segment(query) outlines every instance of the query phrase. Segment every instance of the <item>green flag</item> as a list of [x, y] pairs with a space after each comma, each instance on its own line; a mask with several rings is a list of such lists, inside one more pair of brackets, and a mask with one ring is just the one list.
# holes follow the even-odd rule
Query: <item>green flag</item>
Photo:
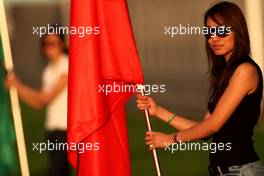
[[2, 42], [0, 37], [0, 144], [1, 142], [0, 149], [0, 175], [9, 175], [12, 171], [12, 173], [16, 172], [17, 168], [16, 154], [15, 145], [15, 136], [11, 113], [9, 95], [7, 90], [5, 89], [4, 84], [5, 73], [4, 68], [4, 59], [2, 47]]

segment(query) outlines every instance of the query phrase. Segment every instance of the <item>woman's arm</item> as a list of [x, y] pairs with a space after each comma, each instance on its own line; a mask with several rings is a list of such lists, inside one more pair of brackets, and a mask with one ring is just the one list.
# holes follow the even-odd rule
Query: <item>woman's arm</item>
[[[137, 94], [137, 105], [140, 110], [148, 109], [150, 115], [158, 117], [158, 118], [167, 123], [169, 119], [173, 116], [173, 113], [163, 107], [157, 105], [153, 99], [151, 97], [143, 96], [139, 94], [138, 96]], [[200, 122], [192, 121], [194, 120], [189, 120], [188, 118], [177, 115], [176, 115], [174, 119], [170, 122], [170, 125], [180, 131], [183, 130], [187, 129], [193, 126], [198, 124]], [[207, 112], [204, 117], [204, 119], [206, 119], [210, 116], [209, 112]]]
[[[176, 115], [174, 119], [169, 124], [175, 128], [180, 131], [188, 129], [196, 125], [201, 122], [197, 122], [193, 120], [188, 119], [188, 118], [177, 115]], [[172, 117], [173, 113], [169, 111], [162, 107], [159, 107], [157, 111], [157, 112], [156, 116], [165, 122], [169, 122], [167, 121]], [[206, 113], [203, 119], [205, 120], [209, 118], [211, 116], [209, 112], [206, 112]]]
[[[211, 116], [207, 117], [204, 121], [189, 128], [185, 130], [180, 131], [177, 135], [179, 141], [184, 142], [196, 140], [205, 138], [219, 131], [226, 122], [230, 117], [244, 97], [244, 96], [253, 92], [257, 89], [258, 81], [258, 74], [256, 68], [250, 64], [246, 63], [239, 66], [234, 73], [230, 79], [229, 83], [225, 91], [217, 104], [215, 109]], [[145, 140], [147, 145], [150, 145], [150, 149], [157, 148], [162, 148], [166, 146], [166, 144], [173, 143], [173, 134], [166, 134], [158, 132], [146, 132]]]
[[[181, 131], [189, 128], [193, 126], [198, 124], [198, 122], [191, 120], [188, 119], [184, 117], [177, 115], [176, 115], [174, 119], [170, 122], [170, 125], [177, 129], [177, 130]], [[169, 119], [173, 116], [173, 113], [164, 108], [159, 106], [157, 111], [156, 116], [163, 121], [167, 123]]]
[[258, 75], [257, 71], [254, 66], [248, 63], [240, 65], [234, 73], [230, 80], [229, 84], [227, 88], [217, 104], [215, 109], [210, 118], [186, 130], [182, 131], [178, 133], [178, 139], [182, 142], [191, 141], [204, 138], [213, 134], [219, 131], [229, 118], [235, 110], [245, 95], [249, 94], [255, 91], [257, 87], [258, 83]]
[[19, 81], [14, 77], [12, 78], [8, 78], [7, 83], [8, 87], [13, 86], [15, 86], [18, 92], [20, 98], [29, 105], [33, 107], [33, 108], [40, 109], [47, 104], [53, 100], [67, 85], [67, 74], [65, 74], [60, 77], [60, 78], [51, 91], [47, 93], [42, 90], [41, 91], [33, 89], [30, 87], [24, 84]]

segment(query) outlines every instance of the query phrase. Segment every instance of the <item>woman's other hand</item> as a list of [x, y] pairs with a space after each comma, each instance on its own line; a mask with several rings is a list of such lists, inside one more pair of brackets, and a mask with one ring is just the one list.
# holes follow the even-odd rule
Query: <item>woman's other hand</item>
[[146, 109], [148, 109], [148, 111], [151, 116], [155, 116], [159, 107], [153, 99], [154, 98], [152, 98], [148, 96], [142, 96], [141, 94], [137, 94], [136, 96], [137, 98], [136, 102], [137, 104], [137, 108], [142, 111]]
[[157, 132], [147, 131], [146, 134], [145, 138], [146, 144], [147, 145], [148, 145], [150, 150], [154, 149], [155, 148], [165, 148], [165, 147], [174, 143], [173, 140], [173, 135], [175, 134], [168, 134]]
[[19, 79], [14, 75], [16, 74], [11, 73], [13, 74], [8, 74], [5, 80], [5, 85], [8, 89], [9, 88], [13, 86], [17, 88], [20, 84], [20, 83]]

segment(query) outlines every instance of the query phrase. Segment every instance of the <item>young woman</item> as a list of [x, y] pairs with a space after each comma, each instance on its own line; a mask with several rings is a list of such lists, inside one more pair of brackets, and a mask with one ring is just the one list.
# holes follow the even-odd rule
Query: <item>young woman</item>
[[163, 148], [168, 144], [192, 141], [205, 138], [212, 137], [212, 142], [216, 144], [227, 143], [231, 144], [231, 150], [217, 150], [216, 153], [211, 152], [209, 168], [210, 175], [230, 175], [257, 176], [264, 175], [264, 166], [260, 163], [259, 158], [254, 149], [252, 137], [254, 129], [260, 115], [260, 108], [263, 86], [263, 80], [261, 71], [257, 64], [249, 57], [250, 49], [249, 36], [245, 19], [241, 10], [236, 4], [229, 2], [221, 2], [211, 7], [205, 14], [204, 19], [204, 25], [210, 28], [219, 28], [221, 26], [231, 27], [231, 33], [226, 27], [224, 33], [211, 30], [217, 33], [210, 33], [206, 35], [206, 49], [208, 58], [210, 74], [210, 98], [208, 104], [208, 111], [205, 116], [203, 121], [199, 123], [177, 115], [160, 106], [150, 97], [137, 95], [137, 106], [139, 110], [148, 109], [150, 115], [155, 116], [173, 126], [179, 131], [175, 134], [166, 134], [158, 132], [147, 132], [145, 137], [146, 143], [151, 149], [158, 148]]
[[[43, 73], [42, 82], [42, 86], [41, 90], [36, 90], [26, 85], [20, 81], [13, 75], [7, 78], [6, 83], [8, 87], [15, 86], [21, 99], [34, 108], [39, 109], [47, 105], [47, 113], [46, 122], [45, 126], [47, 131], [47, 138], [48, 142], [53, 144], [54, 146], [58, 143], [66, 143], [67, 115], [67, 97], [68, 63], [68, 58], [65, 47], [65, 41], [63, 35], [55, 34], [48, 34], [43, 37], [42, 42], [42, 48], [45, 55], [48, 59], [49, 63], [46, 67]], [[50, 166], [48, 176], [65, 176], [69, 175], [69, 167], [67, 159], [67, 151], [62, 149], [58, 150], [54, 149], [56, 150], [50, 151]]]

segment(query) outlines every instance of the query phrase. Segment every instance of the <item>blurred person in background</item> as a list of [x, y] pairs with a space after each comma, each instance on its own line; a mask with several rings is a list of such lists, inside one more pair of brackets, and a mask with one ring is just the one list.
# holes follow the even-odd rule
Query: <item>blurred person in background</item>
[[[48, 65], [46, 66], [42, 75], [42, 81], [41, 90], [36, 90], [26, 85], [17, 78], [14, 74], [8, 75], [6, 82], [7, 87], [15, 86], [17, 90], [19, 96], [21, 100], [22, 100], [30, 106], [37, 109], [40, 109], [47, 106], [47, 111], [46, 118], [45, 127], [47, 131], [47, 140], [51, 143], [55, 145], [60, 143], [65, 144], [66, 142], [67, 116], [67, 93], [68, 71], [68, 59], [66, 46], [65, 42], [65, 38], [63, 34], [46, 34], [42, 39], [42, 50], [45, 56], [48, 60]], [[60, 150], [51, 150], [50, 153], [49, 171], [48, 176], [66, 176], [70, 175], [70, 171], [69, 166], [67, 159], [67, 150], [61, 147]]]
[[[208, 111], [205, 115], [203, 121], [199, 123], [180, 116], [160, 106], [150, 96], [145, 96], [137, 95], [137, 106], [139, 110], [143, 110], [148, 109], [150, 115], [155, 116], [176, 128], [179, 132], [172, 134], [166, 134], [158, 132], [147, 132], [145, 137], [146, 143], [151, 149], [158, 148], [164, 148], [169, 144], [177, 144], [212, 137], [212, 143], [223, 146], [214, 152], [210, 152], [209, 171], [212, 176], [222, 175], [243, 176], [264, 176], [264, 168], [254, 148], [254, 142], [252, 138], [254, 133], [254, 129], [260, 116], [263, 87], [263, 77], [260, 67], [249, 57], [250, 51], [249, 36], [246, 22], [241, 10], [236, 4], [229, 2], [221, 2], [211, 7], [205, 14], [204, 19], [204, 25], [210, 28], [218, 29], [220, 26], [231, 27], [231, 33], [226, 27], [223, 33], [216, 30], [205, 35], [206, 39], [206, 49], [208, 58], [210, 75], [210, 88], [208, 106]], [[231, 143], [231, 148], [222, 149], [229, 143]]]

